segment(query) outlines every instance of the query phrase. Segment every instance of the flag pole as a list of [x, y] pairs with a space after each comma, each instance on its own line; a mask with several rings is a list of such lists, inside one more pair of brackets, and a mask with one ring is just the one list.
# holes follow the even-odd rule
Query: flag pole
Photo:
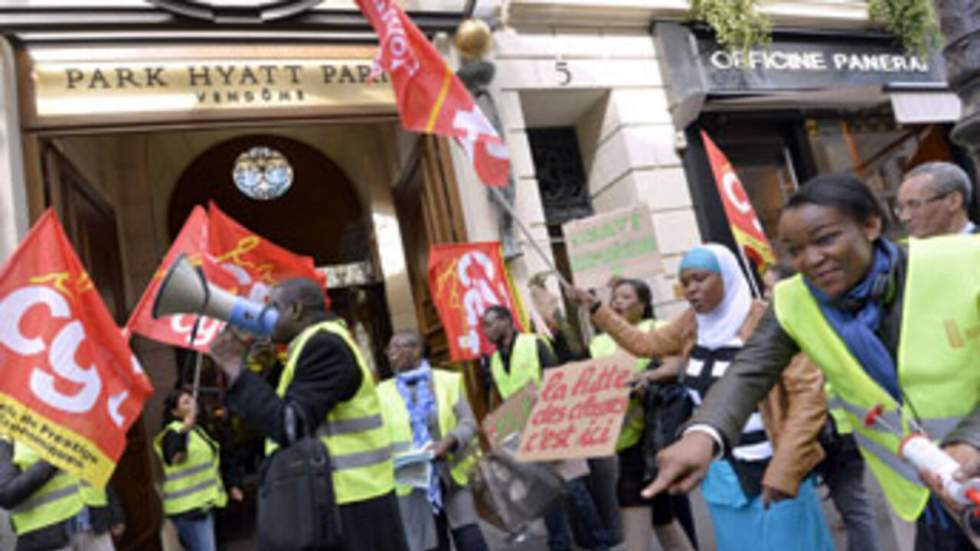
[[746, 275], [753, 293], [756, 298], [762, 298], [763, 295], [761, 294], [754, 272], [752, 265], [745, 254], [744, 248], [736, 240], [736, 249], [738, 250], [740, 258], [746, 271]]
[[506, 199], [497, 187], [489, 187], [492, 195], [498, 204], [507, 211], [515, 223], [522, 231], [531, 246], [550, 270], [555, 273], [563, 287], [569, 288], [573, 288], [572, 284], [559, 272], [553, 261], [548, 257], [540, 246], [535, 240], [530, 231], [520, 219], [513, 208]]

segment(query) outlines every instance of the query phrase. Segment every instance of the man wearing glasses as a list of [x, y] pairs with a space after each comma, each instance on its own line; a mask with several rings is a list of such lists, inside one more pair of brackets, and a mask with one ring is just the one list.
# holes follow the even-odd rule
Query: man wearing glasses
[[908, 173], [900, 188], [895, 213], [912, 237], [921, 238], [958, 233], [967, 234], [980, 232], [980, 228], [970, 221], [967, 214], [972, 194], [972, 185], [966, 172], [954, 164], [946, 162], [931, 162], [920, 165]]

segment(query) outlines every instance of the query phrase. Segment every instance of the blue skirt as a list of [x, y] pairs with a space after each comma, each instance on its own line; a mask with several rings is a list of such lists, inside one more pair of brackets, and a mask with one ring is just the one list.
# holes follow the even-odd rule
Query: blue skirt
[[764, 510], [761, 495], [750, 500], [745, 495], [730, 464], [725, 461], [714, 461], [702, 485], [702, 492], [707, 503], [714, 529], [718, 551], [834, 551], [833, 543], [811, 479], [802, 481], [796, 498], [773, 503], [768, 511]]

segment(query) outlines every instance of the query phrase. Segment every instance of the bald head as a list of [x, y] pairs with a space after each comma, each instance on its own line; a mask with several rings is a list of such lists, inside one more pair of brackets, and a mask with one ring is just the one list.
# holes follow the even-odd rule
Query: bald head
[[389, 342], [386, 352], [392, 370], [396, 373], [413, 370], [420, 365], [424, 350], [424, 341], [421, 335], [417, 331], [405, 329], [394, 332]]
[[285, 304], [300, 304], [306, 309], [323, 313], [326, 311], [324, 297], [320, 286], [312, 280], [304, 278], [293, 278], [282, 282], [276, 285], [273, 290], [273, 293], [278, 293], [279, 300]]
[[270, 303], [280, 314], [271, 338], [276, 342], [285, 344], [289, 342], [304, 329], [308, 326], [323, 320], [326, 316], [326, 307], [323, 293], [319, 285], [310, 279], [302, 278], [294, 278], [282, 282], [273, 287], [269, 295]]

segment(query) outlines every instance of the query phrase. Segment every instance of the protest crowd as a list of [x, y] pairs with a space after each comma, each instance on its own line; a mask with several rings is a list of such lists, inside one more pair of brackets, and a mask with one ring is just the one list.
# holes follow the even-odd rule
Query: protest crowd
[[[442, 325], [437, 332], [394, 326], [377, 366], [357, 337], [357, 329], [334, 310], [324, 275], [309, 258], [276, 246], [212, 205], [194, 207], [124, 328], [115, 324], [52, 209], [42, 215], [0, 271], [0, 367], [30, 401], [0, 393], [0, 506], [9, 516], [18, 551], [112, 551], [127, 532], [127, 513], [109, 481], [127, 448], [127, 435], [151, 394], [163, 395], [162, 418], [150, 445], [158, 483], [146, 493], [156, 497], [169, 541], [187, 551], [222, 550], [218, 526], [236, 521], [262, 551], [484, 551], [538, 544], [550, 550], [649, 551], [653, 542], [665, 551], [830, 551], [836, 548], [825, 500], [838, 512], [848, 551], [890, 551], [878, 520], [873, 495], [883, 495], [893, 527], [914, 527], [914, 551], [968, 551], [980, 548], [980, 229], [968, 216], [976, 182], [954, 163], [927, 161], [904, 175], [894, 214], [885, 210], [867, 185], [852, 174], [821, 173], [792, 191], [779, 214], [777, 235], [766, 236], [754, 212], [723, 201], [734, 243], [703, 242], [686, 250], [676, 266], [677, 296], [687, 303], [679, 316], [658, 316], [647, 267], [620, 262], [656, 250], [652, 237], [624, 237], [615, 248], [602, 244], [578, 260], [578, 267], [618, 266], [601, 285], [585, 284], [559, 269], [532, 278], [530, 289], [515, 289], [497, 243], [431, 244], [428, 288]], [[412, 48], [455, 117], [401, 112], [406, 129], [454, 137], [481, 180], [496, 193], [509, 179], [503, 141], [427, 39], [393, 3], [357, 2], [382, 40], [378, 63], [400, 91], [413, 84], [397, 48]], [[173, 388], [154, 388], [128, 343], [135, 334], [179, 349], [186, 368]], [[632, 209], [581, 232], [582, 248], [650, 224], [649, 215]], [[716, 181], [748, 197], [726, 159], [704, 134]], [[909, 237], [892, 240], [887, 227], [897, 221]], [[500, 285], [458, 285], [493, 274]], [[231, 519], [223, 511], [248, 504], [248, 516]], [[449, 318], [462, 312], [471, 321], [465, 333]], [[472, 129], [455, 126], [463, 113], [476, 118]], [[189, 320], [190, 335], [175, 333], [176, 320]], [[436, 340], [447, 350], [438, 359], [429, 346]], [[455, 302], [455, 315], [438, 308]], [[695, 513], [701, 499], [708, 516]]]

